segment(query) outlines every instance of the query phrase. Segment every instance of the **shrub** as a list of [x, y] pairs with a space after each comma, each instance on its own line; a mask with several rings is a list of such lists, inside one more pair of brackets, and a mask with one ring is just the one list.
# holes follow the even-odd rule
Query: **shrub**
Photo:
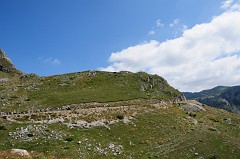
[[34, 135], [30, 133], [26, 135], [29, 137], [33, 137]]
[[195, 118], [196, 116], [196, 114], [191, 112], [190, 114], [189, 112], [189, 116], [190, 116]]
[[211, 121], [215, 122], [219, 122], [219, 120], [214, 118], [210, 118]]
[[65, 141], [70, 142], [74, 140], [72, 137], [69, 137], [65, 138]]
[[207, 158], [209, 159], [214, 159], [218, 158], [214, 155], [212, 155]]
[[7, 130], [5, 126], [1, 125], [0, 126], [0, 130]]
[[217, 129], [212, 127], [211, 127], [209, 128], [208, 129], [208, 130], [213, 131], [217, 131]]
[[32, 101], [28, 98], [26, 98], [25, 101]]
[[124, 119], [124, 116], [122, 115], [117, 115], [116, 118], [120, 120]]

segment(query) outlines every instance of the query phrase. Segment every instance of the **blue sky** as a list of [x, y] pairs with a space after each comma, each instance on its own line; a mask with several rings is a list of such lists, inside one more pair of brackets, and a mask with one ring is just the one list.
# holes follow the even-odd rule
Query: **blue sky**
[[[129, 70], [137, 72], [142, 70], [151, 73], [157, 73], [170, 81], [171, 84], [183, 90], [192, 90], [193, 85], [188, 88], [182, 88], [174, 82], [177, 78], [174, 79], [166, 74], [157, 71], [153, 71], [148, 68], [139, 69], [135, 70], [128, 67], [109, 69], [116, 61], [110, 59], [115, 52], [120, 54], [123, 50], [140, 45], [150, 44], [154, 40], [160, 44], [172, 39], [176, 39], [182, 36], [185, 30], [188, 30], [199, 24], [210, 23], [214, 16], [219, 16], [232, 6], [229, 5], [223, 9], [223, 5], [224, 1], [214, 0], [195, 0], [117, 0], [42, 0], [0, 0], [1, 9], [0, 12], [0, 47], [4, 50], [14, 63], [17, 68], [27, 73], [35, 73], [43, 76], [57, 74], [80, 71], [99, 69], [111, 71], [130, 68]], [[232, 5], [238, 2], [231, 0], [226, 0]], [[122, 59], [116, 59], [118, 63]]]

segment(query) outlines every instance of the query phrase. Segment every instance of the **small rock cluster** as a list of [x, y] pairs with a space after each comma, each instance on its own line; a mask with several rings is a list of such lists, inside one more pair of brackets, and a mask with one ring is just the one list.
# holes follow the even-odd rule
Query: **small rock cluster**
[[123, 150], [123, 146], [121, 145], [116, 145], [112, 143], [111, 143], [107, 146], [109, 147], [101, 148], [97, 146], [96, 146], [94, 150], [98, 152], [99, 153], [106, 155], [110, 153], [111, 153], [115, 156], [122, 154]]
[[27, 141], [36, 140], [42, 138], [47, 139], [51, 139], [62, 140], [62, 136], [56, 132], [49, 129], [48, 129], [47, 125], [29, 125], [25, 127], [16, 128], [16, 131], [14, 132], [9, 132], [9, 136], [10, 136], [15, 140], [23, 140]]
[[0, 82], [6, 82], [10, 81], [9, 78], [2, 78], [1, 77]]
[[108, 125], [106, 123], [107, 121], [103, 119], [104, 120], [94, 121], [89, 123], [89, 122], [82, 120], [80, 120], [75, 123], [69, 123], [66, 125], [70, 128], [77, 127], [82, 128], [86, 128], [86, 129], [98, 126], [102, 126], [107, 128], [110, 129]]
[[93, 144], [89, 143], [89, 140], [85, 138], [85, 139], [81, 140], [83, 141], [78, 141], [78, 145], [80, 146], [84, 146], [84, 150], [85, 149], [88, 151], [95, 151], [97, 153], [103, 154], [107, 156], [109, 155], [113, 155], [115, 156], [119, 155], [123, 153], [123, 149], [124, 149], [122, 145], [114, 143], [112, 143], [112, 142], [106, 145], [105, 146], [100, 143], [97, 143]]

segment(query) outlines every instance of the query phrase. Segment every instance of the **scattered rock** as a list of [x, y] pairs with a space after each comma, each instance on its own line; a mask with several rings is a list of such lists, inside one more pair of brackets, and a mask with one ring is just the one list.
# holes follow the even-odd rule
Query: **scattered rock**
[[25, 150], [23, 149], [11, 149], [11, 154], [16, 155], [27, 158], [31, 158], [30, 154]]
[[217, 132], [219, 130], [215, 129], [217, 128], [211, 127], [207, 129], [211, 131], [216, 131]]
[[9, 80], [9, 78], [2, 78], [1, 77], [0, 82], [8, 82]]
[[51, 139], [62, 140], [62, 135], [58, 134], [57, 132], [53, 131], [50, 130], [47, 125], [29, 125], [25, 127], [18, 127], [15, 132], [10, 132], [7, 134], [13, 138], [11, 139], [17, 140], [21, 140], [30, 141], [32, 140], [41, 138], [41, 139], [45, 138], [46, 139]]

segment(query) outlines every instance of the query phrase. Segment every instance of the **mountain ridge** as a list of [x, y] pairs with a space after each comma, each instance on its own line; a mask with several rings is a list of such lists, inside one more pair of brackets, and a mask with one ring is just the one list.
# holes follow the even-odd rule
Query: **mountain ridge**
[[204, 104], [206, 104], [210, 106], [222, 109], [224, 109], [231, 112], [240, 113], [240, 86], [231, 86], [233, 87], [227, 86], [218, 86], [211, 89], [205, 90], [198, 92], [193, 93], [191, 92], [184, 92], [185, 97], [188, 99], [193, 99], [198, 101]]

